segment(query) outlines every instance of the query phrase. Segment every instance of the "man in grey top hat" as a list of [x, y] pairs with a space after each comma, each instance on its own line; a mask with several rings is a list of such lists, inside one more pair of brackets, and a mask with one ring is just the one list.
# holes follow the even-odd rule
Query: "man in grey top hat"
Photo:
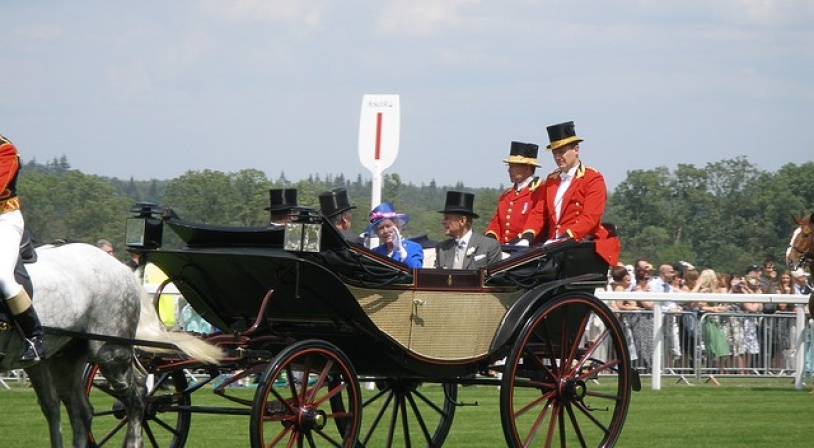
[[470, 193], [454, 191], [448, 191], [444, 210], [440, 211], [444, 215], [442, 221], [444, 232], [450, 238], [438, 244], [436, 248], [436, 258], [435, 267], [446, 269], [480, 269], [501, 260], [502, 256], [500, 246], [496, 239], [478, 234], [472, 231], [473, 219], [478, 218], [477, 214], [473, 212], [474, 194]]

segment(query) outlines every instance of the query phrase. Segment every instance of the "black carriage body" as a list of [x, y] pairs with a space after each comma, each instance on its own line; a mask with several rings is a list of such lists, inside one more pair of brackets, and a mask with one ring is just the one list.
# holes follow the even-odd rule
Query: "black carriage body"
[[168, 217], [164, 222], [184, 240], [185, 247], [178, 250], [149, 250], [148, 259], [160, 267], [198, 313], [222, 332], [242, 333], [257, 323], [250, 341], [251, 348], [276, 352], [297, 340], [318, 339], [332, 342], [346, 354], [360, 375], [441, 379], [477, 372], [494, 360], [504, 356], [526, 319], [553, 294], [566, 288], [592, 290], [606, 281], [607, 264], [594, 253], [593, 242], [574, 243], [564, 247], [532, 250], [480, 271], [413, 269], [350, 243], [330, 224], [322, 223], [322, 247], [319, 253], [290, 252], [283, 249], [284, 231], [279, 229], [209, 226]]

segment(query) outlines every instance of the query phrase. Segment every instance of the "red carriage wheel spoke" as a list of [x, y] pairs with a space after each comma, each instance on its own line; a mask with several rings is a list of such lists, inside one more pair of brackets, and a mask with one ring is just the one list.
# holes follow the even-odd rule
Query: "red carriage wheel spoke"
[[[519, 334], [506, 361], [506, 368], [501, 388], [501, 420], [509, 447], [523, 447], [538, 443], [542, 446], [579, 447], [611, 447], [618, 438], [628, 408], [631, 383], [628, 352], [621, 327], [608, 307], [589, 293], [573, 292], [550, 298], [535, 311]], [[595, 334], [588, 333], [588, 323], [594, 324], [594, 317], [605, 327]], [[601, 377], [606, 380], [601, 383], [589, 383]], [[596, 400], [604, 403], [597, 407]]]

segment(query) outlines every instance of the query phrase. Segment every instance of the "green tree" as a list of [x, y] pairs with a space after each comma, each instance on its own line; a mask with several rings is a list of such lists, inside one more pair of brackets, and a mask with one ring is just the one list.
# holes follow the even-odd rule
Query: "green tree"
[[189, 171], [180, 177], [171, 181], [168, 185], [162, 203], [171, 208], [183, 218], [190, 221], [212, 224], [229, 225], [238, 225], [241, 208], [238, 204], [237, 195], [232, 187], [231, 180], [228, 175], [219, 171], [205, 170], [201, 172]]
[[21, 176], [19, 188], [23, 204], [23, 210], [27, 227], [37, 241], [51, 241], [59, 239], [92, 243], [101, 238], [111, 239], [118, 250], [122, 248], [121, 243], [124, 239], [124, 220], [131, 204], [130, 200], [117, 194], [110, 180], [97, 176], [83, 174], [77, 171], [59, 172], [55, 173], [33, 173]]
[[255, 169], [246, 169], [230, 175], [236, 203], [234, 204], [235, 212], [235, 220], [238, 225], [247, 226], [259, 226], [268, 224], [269, 218], [268, 214], [264, 209], [268, 204], [268, 198], [269, 182], [265, 175], [262, 171]]

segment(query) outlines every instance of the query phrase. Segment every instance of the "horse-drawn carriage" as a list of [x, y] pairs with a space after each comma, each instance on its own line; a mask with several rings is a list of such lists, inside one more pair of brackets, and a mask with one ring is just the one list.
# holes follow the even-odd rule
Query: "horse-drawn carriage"
[[[441, 446], [449, 432], [456, 408], [466, 404], [458, 399], [458, 386], [474, 384], [500, 386], [500, 417], [508, 446], [613, 446], [621, 433], [633, 389], [638, 389], [638, 378], [632, 369], [622, 328], [609, 308], [593, 295], [594, 288], [605, 286], [608, 265], [594, 253], [593, 242], [568, 242], [528, 250], [482, 270], [412, 269], [349, 242], [314, 210], [304, 210], [283, 229], [212, 226], [186, 222], [170, 211], [146, 207], [128, 222], [127, 244], [161, 268], [196, 311], [218, 330], [202, 338], [223, 348], [227, 358], [217, 367], [172, 354], [139, 359], [156, 380], [146, 399], [144, 423], [156, 445], [184, 446], [193, 412], [249, 415], [251, 446]], [[123, 411], [97, 406], [91, 436], [99, 445], [122, 426]], [[222, 407], [193, 406], [192, 394], [208, 385], [230, 405]], [[253, 378], [258, 384], [252, 400], [232, 395], [226, 385]], [[86, 374], [86, 388], [92, 399], [106, 388], [91, 366]], [[180, 249], [162, 249], [162, 234], [168, 227], [184, 242]], [[185, 371], [209, 371], [207, 376], [192, 383]], [[213, 385], [225, 369], [235, 374], [225, 384]]]

